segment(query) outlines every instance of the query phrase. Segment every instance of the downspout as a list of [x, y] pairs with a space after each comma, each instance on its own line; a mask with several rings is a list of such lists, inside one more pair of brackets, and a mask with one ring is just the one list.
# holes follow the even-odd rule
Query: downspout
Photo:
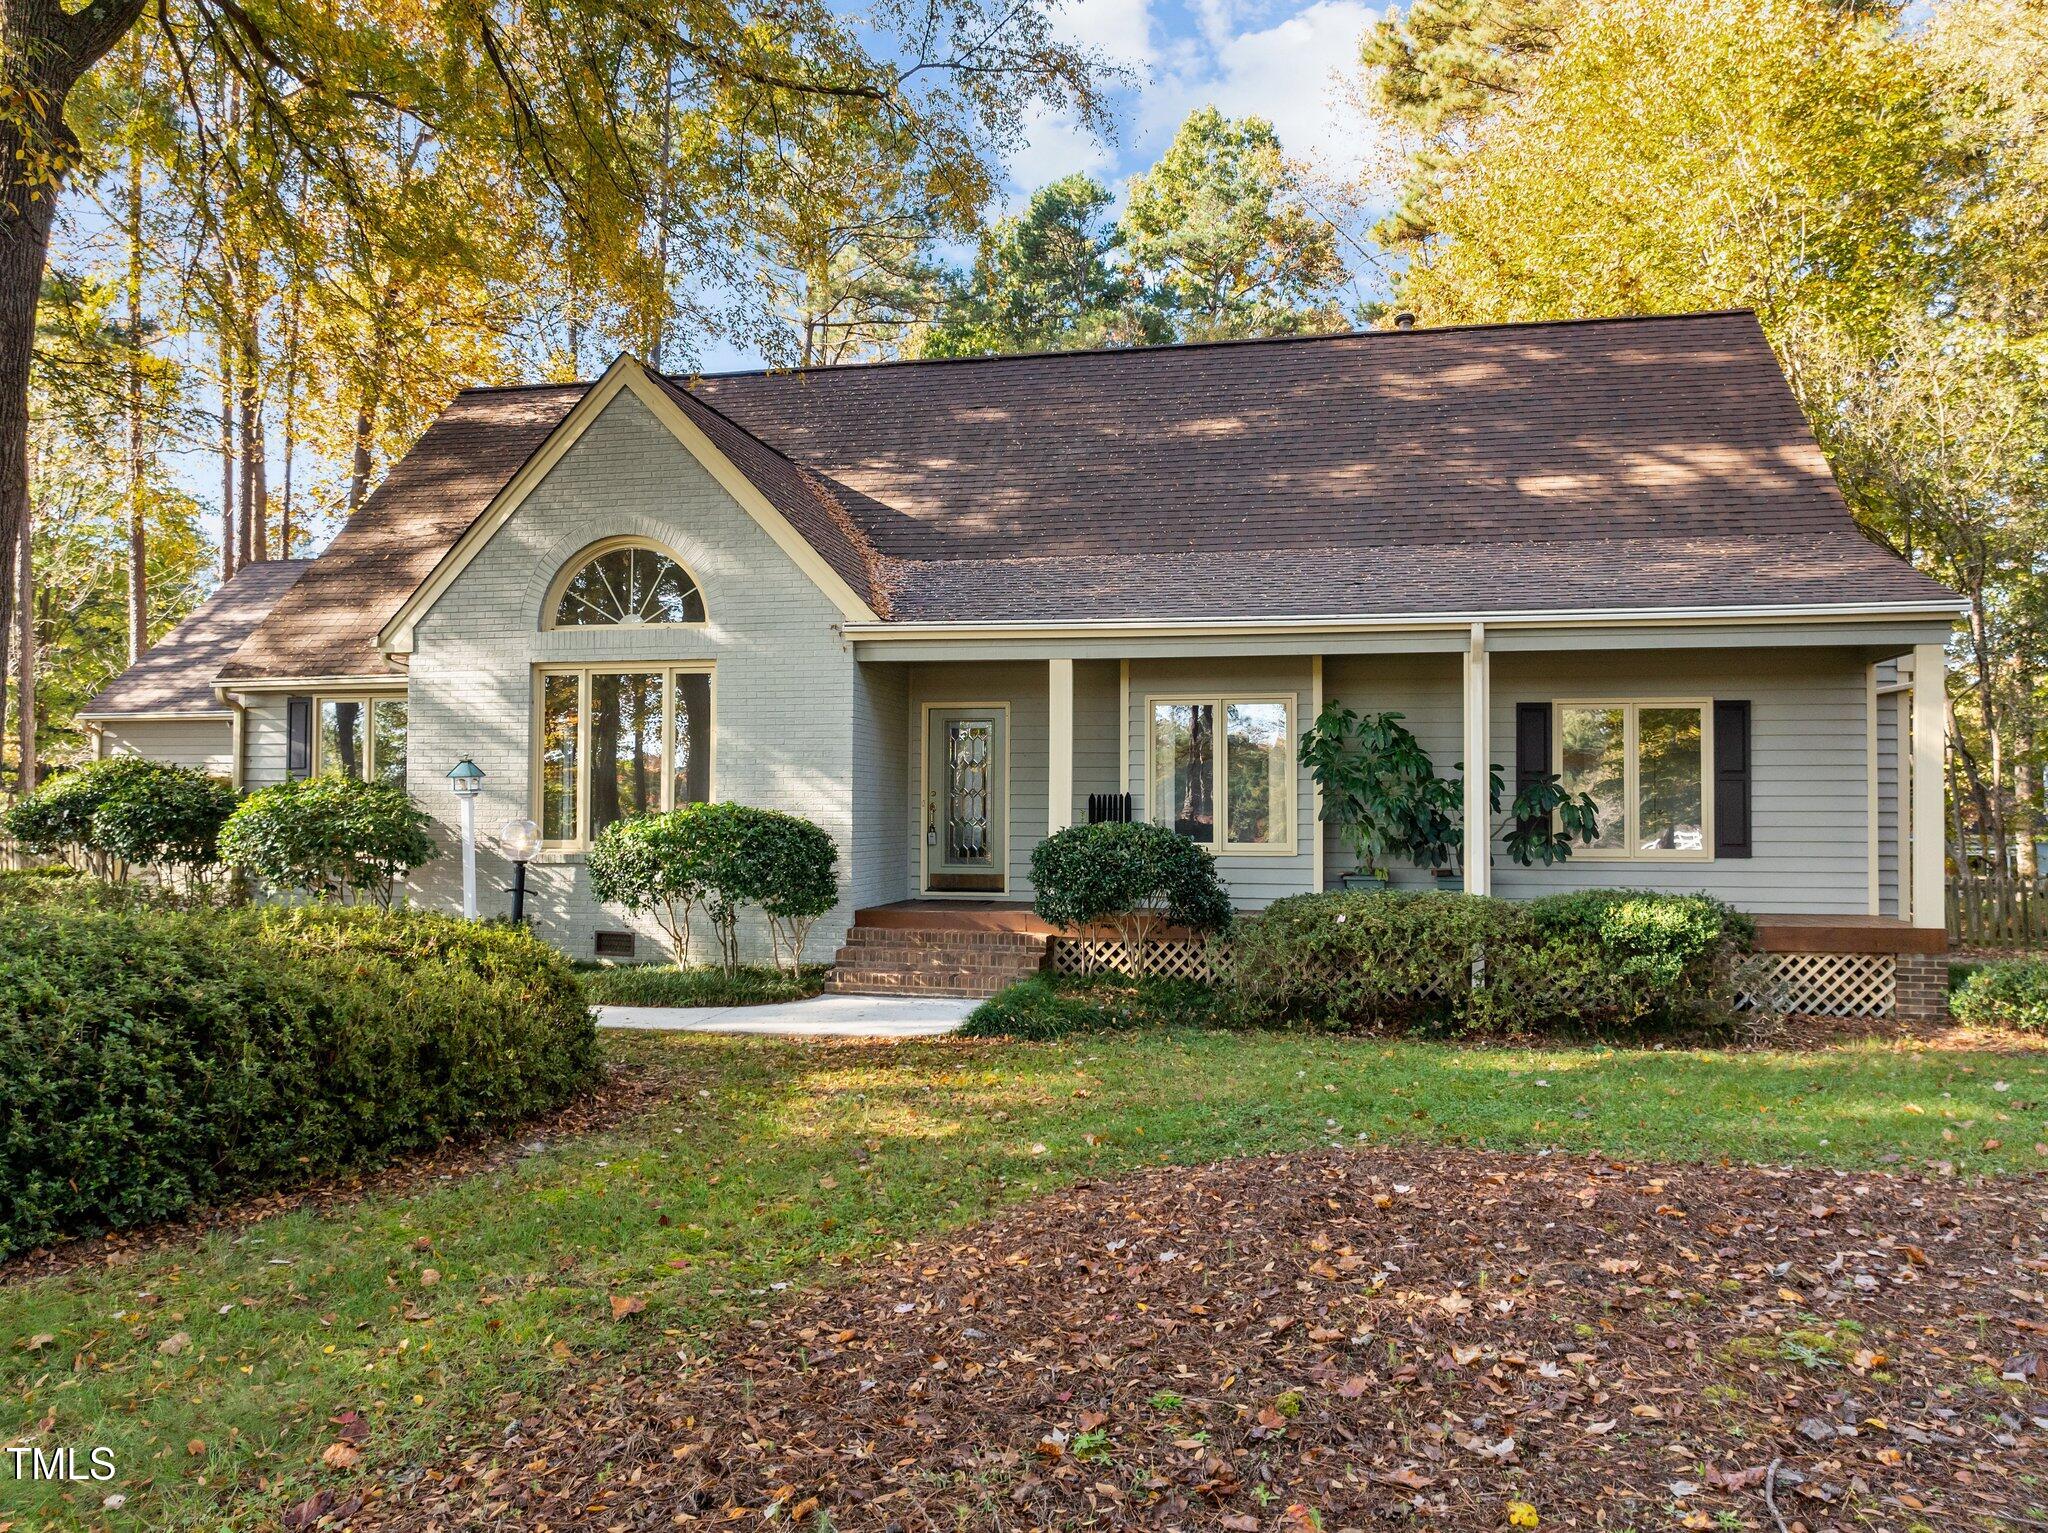
[[238, 793], [244, 790], [245, 778], [246, 707], [239, 698], [223, 687], [215, 686], [215, 697], [227, 705], [231, 714], [231, 767], [230, 786]]

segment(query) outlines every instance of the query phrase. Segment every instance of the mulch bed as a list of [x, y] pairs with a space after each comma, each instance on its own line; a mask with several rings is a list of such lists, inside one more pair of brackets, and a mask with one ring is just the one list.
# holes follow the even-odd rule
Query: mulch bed
[[131, 1265], [220, 1230], [238, 1231], [299, 1210], [331, 1211], [372, 1196], [404, 1197], [444, 1183], [500, 1169], [555, 1142], [605, 1129], [656, 1104], [675, 1089], [675, 1081], [655, 1073], [611, 1067], [592, 1091], [505, 1134], [478, 1139], [444, 1142], [429, 1150], [403, 1155], [376, 1170], [320, 1178], [293, 1189], [248, 1196], [178, 1218], [124, 1231], [72, 1238], [0, 1262], [0, 1286], [58, 1276], [75, 1270]]
[[1334, 1149], [1084, 1184], [790, 1302], [699, 1354], [650, 1333], [636, 1365], [569, 1383], [491, 1442], [423, 1473], [322, 1494], [287, 1517], [288, 1526], [593, 1529], [717, 1526], [853, 1530], [1193, 1529], [1262, 1530], [1555, 1528], [1952, 1529], [2048, 1524], [2048, 1184], [1718, 1166], [1640, 1167], [1587, 1157]]

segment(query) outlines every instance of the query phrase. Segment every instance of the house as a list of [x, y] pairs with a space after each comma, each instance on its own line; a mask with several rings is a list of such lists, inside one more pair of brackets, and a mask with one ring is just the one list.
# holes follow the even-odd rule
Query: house
[[[1483, 804], [1466, 816], [1465, 886], [1510, 897], [1595, 885], [1707, 891], [1766, 917], [1766, 939], [1808, 1002], [1877, 1009], [1932, 1006], [1942, 913], [1942, 655], [1959, 599], [1858, 532], [1754, 316], [1738, 313], [1404, 331], [669, 379], [625, 357], [593, 383], [463, 391], [317, 560], [248, 569], [90, 706], [103, 748], [220, 763], [245, 787], [332, 770], [401, 776], [447, 829], [457, 816], [444, 774], [463, 756], [485, 769], [479, 825], [530, 817], [543, 828], [528, 907], [542, 932], [575, 956], [650, 950], [654, 933], [591, 898], [583, 851], [612, 819], [709, 797], [808, 815], [838, 840], [844, 901], [813, 937], [848, 985], [986, 986], [1004, 943], [1043, 950], [1029, 914], [1031, 849], [1050, 831], [1123, 806], [1211, 845], [1241, 907], [1334, 885], [1349, 866], [1293, 753], [1324, 701], [1403, 713], [1445, 775], [1478, 760], [1514, 775], [1555, 768], [1602, 803], [1602, 839], [1558, 867], [1515, 866]], [[422, 869], [417, 898], [451, 904], [453, 858]], [[485, 837], [486, 900], [508, 871]]]

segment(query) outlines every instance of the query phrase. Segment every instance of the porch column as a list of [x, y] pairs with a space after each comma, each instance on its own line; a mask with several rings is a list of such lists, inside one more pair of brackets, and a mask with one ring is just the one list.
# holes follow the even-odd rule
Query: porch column
[[1466, 892], [1483, 895], [1491, 893], [1490, 714], [1490, 657], [1486, 649], [1484, 624], [1473, 623], [1463, 661], [1463, 749], [1464, 887]]
[[1914, 647], [1911, 698], [1911, 759], [1909, 857], [1910, 865], [1911, 921], [1916, 927], [1945, 928], [1945, 745], [1946, 741], [1945, 648], [1940, 645], [1918, 645]]
[[1048, 762], [1047, 783], [1047, 835], [1069, 827], [1073, 821], [1074, 777], [1074, 661], [1070, 658], [1051, 658], [1049, 662]]

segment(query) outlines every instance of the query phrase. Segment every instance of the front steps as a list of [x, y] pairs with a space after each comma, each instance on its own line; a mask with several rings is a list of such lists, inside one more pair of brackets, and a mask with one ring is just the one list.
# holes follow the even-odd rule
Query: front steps
[[1047, 963], [1048, 937], [1026, 931], [912, 927], [857, 924], [850, 929], [825, 985], [828, 993], [983, 998], [1041, 971]]

